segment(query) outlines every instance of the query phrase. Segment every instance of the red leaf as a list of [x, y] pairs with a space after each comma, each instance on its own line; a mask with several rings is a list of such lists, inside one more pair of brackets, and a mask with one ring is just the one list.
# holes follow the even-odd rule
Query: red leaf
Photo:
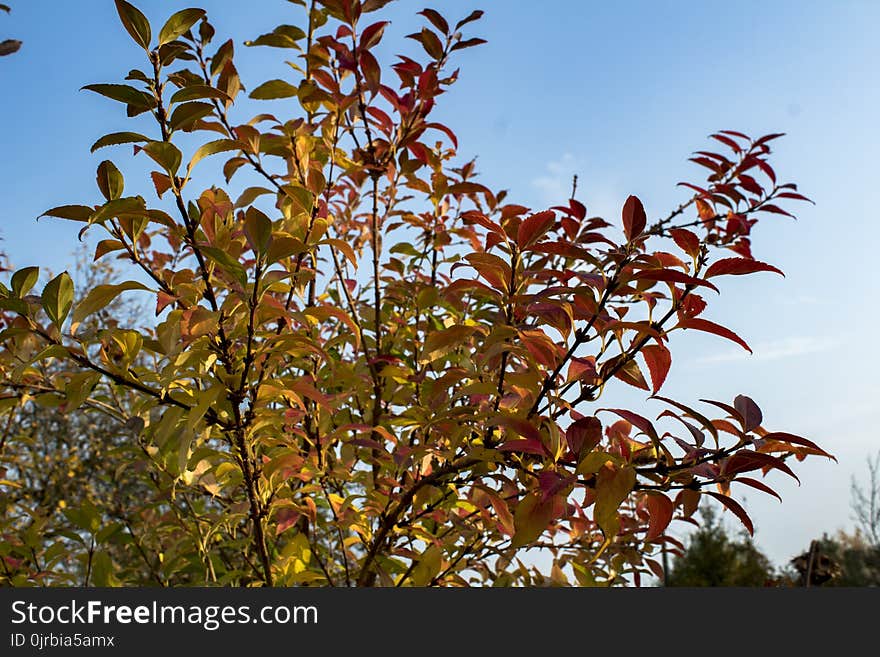
[[781, 503], [782, 499], [781, 496], [768, 486], [760, 481], [746, 477], [742, 477], [734, 480], [736, 482], [744, 484], [776, 497]]
[[765, 204], [758, 208], [758, 211], [768, 212], [776, 214], [779, 214], [791, 217], [794, 217], [794, 215], [773, 204]]
[[785, 133], [774, 133], [763, 136], [755, 141], [755, 144], [758, 145], [764, 144], [769, 141], [781, 137], [785, 135]]
[[788, 192], [784, 192], [776, 194], [776, 198], [784, 198], [805, 201], [810, 203], [815, 204], [815, 202], [805, 196], [798, 193]]
[[576, 380], [583, 380], [588, 384], [593, 384], [598, 374], [596, 367], [595, 357], [591, 356], [584, 358], [573, 357], [570, 362], [566, 379], [566, 383]]
[[700, 423], [705, 429], [711, 433], [716, 442], [718, 441], [718, 433], [716, 428], [708, 418], [691, 408], [674, 400], [661, 396], [655, 394], [654, 398], [661, 400], [677, 408], [685, 413], [687, 417], [690, 417]]
[[734, 406], [743, 419], [743, 427], [746, 432], [751, 431], [759, 427], [763, 419], [761, 410], [755, 402], [749, 397], [742, 395], [738, 395], [734, 401]]
[[678, 326], [679, 328], [700, 330], [714, 334], [728, 339], [735, 342], [751, 353], [753, 353], [751, 349], [746, 342], [732, 331], [720, 325], [707, 320], [696, 318], [684, 318], [679, 321]]
[[380, 85], [381, 71], [380, 67], [375, 57], [370, 52], [365, 50], [360, 55], [359, 60], [365, 83], [367, 88], [374, 96], [378, 91]]
[[154, 171], [150, 173], [157, 195], [161, 199], [163, 195], [171, 186], [171, 180], [167, 175]]
[[624, 230], [628, 241], [630, 241], [642, 233], [646, 226], [647, 220], [644, 208], [640, 200], [636, 196], [632, 195], [627, 198], [623, 208], [622, 215]]
[[423, 126], [426, 128], [431, 128], [439, 130], [445, 133], [449, 137], [453, 144], [456, 149], [458, 148], [458, 141], [456, 136], [451, 129], [444, 125], [436, 122], [427, 123]]
[[371, 48], [377, 44], [378, 44], [382, 37], [385, 27], [390, 23], [387, 21], [383, 21], [372, 24], [362, 32], [359, 48], [363, 50]]
[[535, 454], [541, 456], [547, 456], [547, 451], [544, 447], [543, 443], [537, 442], [531, 439], [521, 439], [506, 442], [498, 447], [499, 451], [512, 451]]
[[741, 132], [730, 130], [720, 130], [719, 133], [733, 136], [741, 138], [747, 141], [750, 141], [750, 138], [748, 136]]
[[484, 39], [478, 38], [471, 38], [459, 41], [453, 45], [450, 51], [455, 51], [484, 44], [488, 42]]
[[648, 494], [646, 502], [650, 517], [648, 530], [645, 541], [652, 541], [660, 537], [668, 526], [672, 519], [674, 508], [673, 502], [663, 494]]
[[760, 159], [755, 160], [755, 162], [758, 167], [770, 178], [771, 182], [776, 183], [776, 177], [775, 172], [771, 166], [765, 161]]
[[771, 271], [784, 276], [783, 272], [777, 268], [769, 264], [754, 260], [745, 258], [724, 258], [713, 263], [708, 269], [705, 274], [706, 278], [721, 275], [742, 275], [762, 271]]
[[762, 440], [784, 442], [809, 448], [829, 457], [830, 458], [835, 458], [830, 454], [822, 449], [815, 443], [807, 439], [789, 433], [781, 432], [771, 432], [762, 436]]
[[689, 230], [683, 229], [671, 229], [669, 232], [676, 244], [691, 257], [695, 258], [699, 255], [700, 247], [700, 240], [698, 236]]
[[166, 307], [170, 304], [177, 301], [177, 298], [166, 293], [161, 290], [157, 292], [157, 296], [156, 315], [158, 316], [162, 311]]
[[766, 454], [749, 450], [742, 450], [728, 458], [723, 468], [723, 473], [729, 475], [754, 470], [761, 468], [778, 469], [786, 473], [800, 483], [799, 479], [795, 474], [782, 459]]
[[684, 301], [682, 308], [682, 312], [688, 317], [695, 317], [705, 310], [707, 305], [704, 299], [698, 295], [691, 293]]
[[455, 29], [456, 31], [465, 25], [471, 22], [475, 21], [479, 19], [483, 16], [484, 12], [481, 10], [473, 10], [468, 16], [461, 20], [456, 23]]
[[444, 17], [435, 10], [427, 8], [417, 13], [424, 16], [436, 27], [444, 34], [449, 34], [449, 26]]
[[542, 437], [540, 431], [530, 422], [523, 419], [504, 416], [495, 416], [488, 421], [490, 425], [505, 427], [517, 435], [522, 437], [534, 443], [542, 444]]
[[500, 225], [490, 220], [481, 213], [475, 210], [469, 210], [461, 214], [462, 219], [467, 223], [476, 223], [484, 227], [493, 232], [506, 238], [506, 235]]
[[565, 435], [566, 441], [572, 453], [580, 460], [581, 457], [593, 449], [602, 440], [602, 425], [598, 418], [591, 416], [587, 416], [574, 421], [568, 428]]
[[517, 245], [523, 249], [539, 241], [555, 224], [555, 212], [548, 210], [530, 216], [524, 220], [520, 224], [517, 235]]
[[742, 148], [733, 140], [727, 137], [718, 134], [709, 135], [710, 137], [728, 146], [737, 153], [741, 152]]
[[676, 270], [668, 269], [652, 270], [644, 270], [635, 275], [633, 279], [642, 280], [648, 280], [668, 282], [694, 286], [703, 286], [708, 287], [717, 292], [719, 291], [715, 285], [705, 280], [688, 275]]
[[[634, 359], [630, 359], [621, 354], [605, 362], [600, 369], [600, 379], [606, 379], [609, 371], [614, 371], [613, 376], [639, 389], [647, 391], [650, 389], [637, 363]], [[620, 366], [621, 360], [624, 360], [624, 365]]]
[[281, 509], [274, 515], [277, 522], [276, 534], [279, 535], [296, 524], [302, 513], [291, 508], [287, 507]]
[[443, 56], [443, 45], [437, 35], [426, 27], [423, 27], [421, 32], [408, 35], [408, 38], [412, 38], [420, 42], [425, 50], [433, 59], [438, 60]]
[[658, 344], [644, 346], [641, 351], [644, 357], [649, 370], [650, 376], [652, 383], [652, 394], [656, 394], [662, 386], [666, 378], [671, 365], [671, 354], [665, 346]]
[[741, 505], [731, 498], [712, 491], [705, 491], [705, 493], [717, 499], [739, 519], [750, 533], [750, 535], [754, 535], [754, 527], [750, 518], [745, 510]]
[[646, 435], [659, 443], [659, 437], [652, 423], [646, 418], [633, 412], [624, 409], [604, 408], [598, 411], [606, 411], [614, 413], [627, 421], [631, 424], [639, 429]]

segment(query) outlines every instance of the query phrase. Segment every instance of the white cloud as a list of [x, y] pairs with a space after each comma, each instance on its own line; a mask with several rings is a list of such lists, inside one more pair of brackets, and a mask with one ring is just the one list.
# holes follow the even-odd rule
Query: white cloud
[[531, 181], [533, 186], [540, 190], [544, 204], [551, 205], [565, 204], [571, 193], [573, 176], [577, 174], [581, 179], [585, 166], [583, 162], [570, 153], [564, 153], [560, 159], [547, 163], [544, 174], [536, 177]]
[[753, 346], [753, 354], [749, 354], [743, 350], [731, 350], [695, 359], [695, 364], [704, 365], [734, 361], [768, 361], [802, 356], [831, 350], [838, 344], [840, 340], [825, 337], [793, 336], [784, 339], [760, 343]]
[[800, 294], [802, 295], [788, 296], [781, 297], [781, 303], [788, 305], [818, 305], [824, 302], [820, 299], [812, 295]]

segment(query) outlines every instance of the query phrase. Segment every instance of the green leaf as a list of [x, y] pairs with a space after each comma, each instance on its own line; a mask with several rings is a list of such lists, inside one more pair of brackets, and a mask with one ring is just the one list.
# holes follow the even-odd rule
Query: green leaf
[[238, 151], [242, 149], [242, 145], [238, 141], [227, 139], [220, 139], [204, 144], [196, 150], [188, 166], [187, 170], [188, 174], [201, 159], [218, 153], [232, 151]]
[[256, 186], [247, 188], [244, 190], [234, 204], [234, 208], [238, 208], [245, 207], [253, 203], [255, 199], [262, 195], [273, 194], [275, 191], [262, 187]]
[[87, 221], [91, 224], [99, 223], [108, 218], [116, 217], [126, 214], [146, 215], [146, 205], [145, 201], [141, 196], [136, 197], [125, 197], [109, 201], [97, 210], [92, 212]]
[[244, 228], [247, 241], [256, 254], [263, 255], [267, 252], [272, 235], [272, 222], [269, 217], [255, 207], [249, 207], [245, 213]]
[[465, 343], [475, 331], [476, 327], [461, 325], [460, 324], [451, 326], [441, 331], [436, 331], [427, 336], [420, 360], [421, 364], [433, 361], [447, 354]]
[[302, 50], [297, 42], [303, 40], [306, 36], [305, 32], [299, 27], [288, 25], [280, 25], [271, 32], [263, 35], [252, 41], [245, 41], [245, 46], [264, 46]]
[[313, 193], [307, 189], [296, 185], [286, 185], [281, 188], [285, 194], [293, 203], [293, 214], [303, 213], [307, 214], [311, 214], [315, 203], [315, 197]]
[[552, 519], [553, 513], [553, 506], [550, 500], [542, 501], [538, 494], [530, 493], [517, 505], [514, 518], [515, 533], [511, 541], [511, 548], [517, 548], [522, 547], [531, 543], [538, 539], [547, 528]]
[[175, 40], [186, 32], [200, 19], [205, 18], [205, 11], [201, 9], [189, 8], [177, 12], [171, 16], [161, 29], [158, 40], [160, 46]]
[[40, 271], [38, 267], [28, 267], [17, 271], [13, 275], [11, 281], [12, 291], [17, 298], [22, 298], [31, 290], [36, 283], [38, 279]]
[[105, 160], [100, 163], [97, 170], [97, 184], [101, 192], [107, 201], [114, 200], [120, 198], [124, 189], [124, 180], [122, 175], [114, 164], [110, 160]]
[[70, 375], [64, 388], [66, 395], [65, 407], [68, 412], [77, 409], [89, 396], [102, 375], [98, 372], [88, 371]]
[[142, 148], [148, 155], [171, 175], [176, 175], [182, 161], [182, 154], [178, 148], [169, 142], [165, 142], [151, 141]]
[[442, 551], [436, 544], [432, 544], [429, 548], [422, 553], [421, 557], [412, 572], [411, 577], [412, 585], [420, 587], [427, 586], [440, 572], [442, 564]]
[[[27, 303], [18, 299], [0, 298], [0, 309], [11, 311], [23, 316], [29, 316], [30, 310]], [[2, 333], [6, 334], [9, 329], [8, 329]]]
[[200, 250], [225, 271], [233, 276], [244, 287], [247, 283], [247, 275], [243, 266], [225, 251], [216, 247], [200, 246]]
[[72, 279], [66, 271], [51, 280], [45, 287], [41, 296], [43, 307], [52, 321], [60, 328], [67, 316], [72, 305], [74, 289]]
[[79, 205], [66, 205], [57, 207], [46, 211], [40, 216], [48, 216], [75, 221], [87, 222], [96, 209], [91, 207]]
[[151, 29], [148, 21], [144, 15], [136, 8], [132, 5], [124, 0], [115, 0], [116, 8], [123, 25], [135, 42], [149, 52], [151, 37]]
[[94, 143], [91, 148], [92, 153], [99, 149], [107, 146], [131, 143], [147, 142], [151, 140], [147, 137], [138, 133], [130, 132], [118, 132], [103, 136]]
[[75, 324], [80, 322], [86, 317], [104, 308], [115, 299], [118, 295], [127, 290], [143, 290], [148, 291], [151, 289], [141, 283], [134, 281], [127, 281], [120, 284], [113, 284], [99, 285], [90, 290], [86, 296], [76, 307], [72, 316], [72, 322]]
[[197, 402], [191, 409], [188, 414], [186, 428], [188, 432], [192, 432], [198, 423], [204, 416], [207, 412], [209, 408], [213, 407], [225, 389], [223, 385], [215, 385], [205, 390], [198, 392], [196, 396]]
[[278, 79], [265, 82], [256, 88], [250, 93], [249, 97], [253, 99], [267, 100], [274, 99], [294, 97], [298, 94], [298, 88], [285, 81]]
[[117, 84], [90, 84], [82, 87], [82, 89], [92, 91], [106, 97], [129, 105], [141, 110], [148, 110], [156, 107], [156, 101], [152, 96], [129, 85]]
[[630, 467], [618, 468], [606, 466], [598, 472], [595, 495], [596, 499], [594, 513], [594, 519], [605, 536], [606, 540], [610, 540], [619, 531], [620, 523], [618, 511], [620, 506], [634, 488], [636, 481], [636, 473], [634, 468]]
[[214, 109], [213, 104], [202, 102], [187, 102], [179, 105], [173, 112], [169, 120], [169, 124], [172, 130], [188, 130], [192, 128], [196, 121], [212, 113]]
[[112, 560], [108, 553], [102, 550], [94, 553], [92, 557], [92, 579], [91, 584], [100, 587], [106, 587], [119, 586], [119, 583], [113, 574], [114, 568]]
[[169, 102], [173, 104], [188, 101], [207, 98], [214, 98], [222, 100], [226, 103], [232, 102], [231, 97], [223, 91], [207, 85], [201, 84], [195, 84], [184, 87], [180, 89], [172, 95]]

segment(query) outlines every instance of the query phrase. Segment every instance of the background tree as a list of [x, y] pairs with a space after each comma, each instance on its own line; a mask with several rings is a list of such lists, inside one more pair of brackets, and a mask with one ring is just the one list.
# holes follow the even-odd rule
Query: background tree
[[[780, 183], [768, 159], [776, 133], [755, 139], [734, 130], [711, 135], [724, 152], [701, 151], [691, 159], [708, 173], [675, 210], [650, 223], [638, 198], [626, 198], [619, 223], [591, 216], [577, 199], [535, 212], [476, 182], [474, 161], [460, 161], [455, 133], [430, 115], [459, 74], [452, 61], [483, 40], [465, 35], [482, 11], [452, 23], [434, 10], [424, 9], [425, 27], [410, 36], [418, 50], [385, 67], [374, 56], [387, 22], [371, 18], [387, 0], [303, 2], [302, 27], [284, 24], [246, 44], [278, 48], [295, 57], [289, 77], [252, 86], [250, 99], [285, 101], [270, 108], [294, 114], [259, 113], [245, 120], [233, 41], [219, 43], [202, 9], [183, 9], [157, 31], [134, 5], [116, 0], [117, 12], [145, 61], [120, 84], [89, 84], [84, 88], [121, 103], [142, 132], [122, 131], [100, 136], [92, 150], [124, 144], [153, 163], [154, 200], [126, 194], [122, 172], [108, 159], [97, 167], [101, 203], [55, 207], [45, 213], [103, 233], [94, 260], [113, 256], [132, 265], [135, 279], [94, 287], [77, 304], [69, 275], [54, 276], [36, 296], [37, 270], [21, 269], [3, 288], [2, 374], [14, 415], [36, 390], [63, 398], [69, 412], [105, 411], [130, 431], [145, 484], [154, 488], [139, 513], [150, 539], [141, 538], [146, 563], [161, 564], [162, 583], [321, 585], [616, 584], [660, 571], [657, 556], [672, 518], [691, 518], [704, 495], [718, 500], [751, 530], [751, 520], [731, 495], [732, 483], [774, 493], [757, 474], [777, 470], [794, 477], [788, 460], [828, 454], [805, 437], [766, 429], [758, 404], [742, 394], [730, 403], [707, 401], [725, 416], [717, 419], [659, 394], [672, 362], [668, 336], [675, 331], [705, 331], [749, 347], [737, 334], [705, 317], [721, 276], [780, 271], [752, 256], [752, 235], [760, 217], [790, 214], [780, 204], [805, 200], [791, 183]], [[108, 323], [87, 331], [84, 322], [126, 291], [148, 291], [155, 300], [155, 321], [143, 327]], [[621, 382], [650, 393], [663, 410], [654, 421], [633, 410], [598, 406], [606, 387]], [[195, 187], [194, 168], [223, 153], [222, 172], [206, 190]], [[544, 549], [553, 561], [547, 574], [525, 564], [523, 552]], [[109, 510], [98, 507], [84, 530], [90, 546]]]
[[701, 508], [701, 526], [689, 536], [686, 548], [675, 559], [665, 583], [666, 586], [687, 587], [753, 587], [764, 586], [773, 581], [775, 574], [771, 562], [757, 547], [749, 535], [741, 532], [735, 538], [729, 535], [714, 506], [706, 504]]
[[868, 480], [865, 488], [853, 477], [851, 489], [851, 507], [857, 524], [854, 532], [839, 531], [834, 535], [825, 534], [818, 540], [812, 542], [810, 549], [791, 560], [794, 571], [788, 574], [789, 582], [802, 586], [806, 585], [808, 571], [819, 571], [816, 577], [810, 577], [810, 585], [835, 586], [880, 586], [880, 510], [877, 505], [880, 498], [880, 453], [873, 459], [867, 458]]
[[[880, 548], [869, 542], [861, 532], [849, 533], [840, 530], [835, 536], [824, 534], [819, 540], [813, 541], [814, 561], [813, 571], [818, 571], [818, 577], [811, 578], [811, 585], [842, 587], [880, 586]], [[810, 553], [809, 551], [792, 560], [798, 575], [790, 579], [799, 586], [805, 586]]]
[[857, 532], [861, 532], [867, 542], [876, 548], [880, 548], [880, 452], [878, 452], [873, 459], [867, 458], [868, 480], [864, 488], [853, 478], [851, 486], [851, 505], [857, 524]]

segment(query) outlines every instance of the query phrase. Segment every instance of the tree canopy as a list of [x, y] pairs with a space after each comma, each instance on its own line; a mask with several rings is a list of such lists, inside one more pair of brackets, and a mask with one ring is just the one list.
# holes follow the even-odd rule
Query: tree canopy
[[[482, 11], [451, 20], [432, 9], [423, 10], [424, 27], [408, 36], [417, 50], [386, 64], [376, 54], [387, 24], [380, 14], [388, 0], [295, 1], [291, 21], [244, 44], [275, 49], [292, 62], [287, 78], [243, 84], [236, 67], [236, 44], [217, 35], [202, 9], [183, 9], [155, 26], [131, 3], [115, 0], [119, 19], [132, 40], [132, 69], [123, 81], [90, 83], [83, 88], [122, 106], [133, 127], [98, 136], [92, 148], [116, 153], [97, 167], [97, 189], [44, 215], [82, 224], [82, 234], [101, 234], [93, 259], [124, 264], [123, 274], [81, 292], [66, 271], [44, 281], [36, 267], [19, 268], [0, 289], [0, 386], [8, 427], [23, 427], [36, 404], [68, 417], [67, 429], [83, 441], [89, 434], [80, 423], [103, 414], [118, 461], [101, 454], [82, 497], [33, 507], [3, 492], [4, 579], [16, 583], [410, 586], [617, 584], [662, 572], [658, 558], [672, 520], [692, 518], [703, 498], [713, 497], [752, 530], [751, 519], [733, 496], [732, 484], [776, 495], [762, 476], [774, 470], [795, 478], [795, 461], [829, 454], [808, 438], [772, 429], [751, 397], [683, 403], [660, 394], [673, 361], [668, 339], [674, 332], [706, 332], [750, 349], [745, 339], [708, 317], [727, 276], [782, 274], [778, 268], [752, 256], [758, 223], [790, 215], [789, 205], [808, 200], [778, 176], [769, 159], [776, 133], [754, 138], [730, 129], [711, 134], [712, 148], [690, 157], [703, 177], [681, 185], [688, 195], [664, 216], [651, 220], [637, 197], [622, 198], [620, 217], [592, 217], [575, 192], [551, 208], [527, 208], [479, 182], [474, 161], [461, 161], [456, 133], [431, 115], [456, 80], [461, 52], [484, 43], [475, 33]], [[50, 446], [24, 457], [10, 434], [3, 456], [3, 490], [33, 487], [29, 463]], [[127, 194], [123, 168], [129, 153], [150, 163], [154, 197]], [[122, 294], [149, 294], [155, 317], [133, 321], [104, 312]], [[613, 385], [633, 386], [651, 397], [642, 410], [606, 407], [602, 394]], [[117, 486], [136, 491], [121, 508], [103, 494]], [[527, 555], [542, 550], [552, 566], [541, 571]], [[78, 545], [77, 569], [57, 555]], [[196, 186], [195, 168], [214, 177], [209, 187]], [[122, 545], [140, 563], [124, 565]]]

